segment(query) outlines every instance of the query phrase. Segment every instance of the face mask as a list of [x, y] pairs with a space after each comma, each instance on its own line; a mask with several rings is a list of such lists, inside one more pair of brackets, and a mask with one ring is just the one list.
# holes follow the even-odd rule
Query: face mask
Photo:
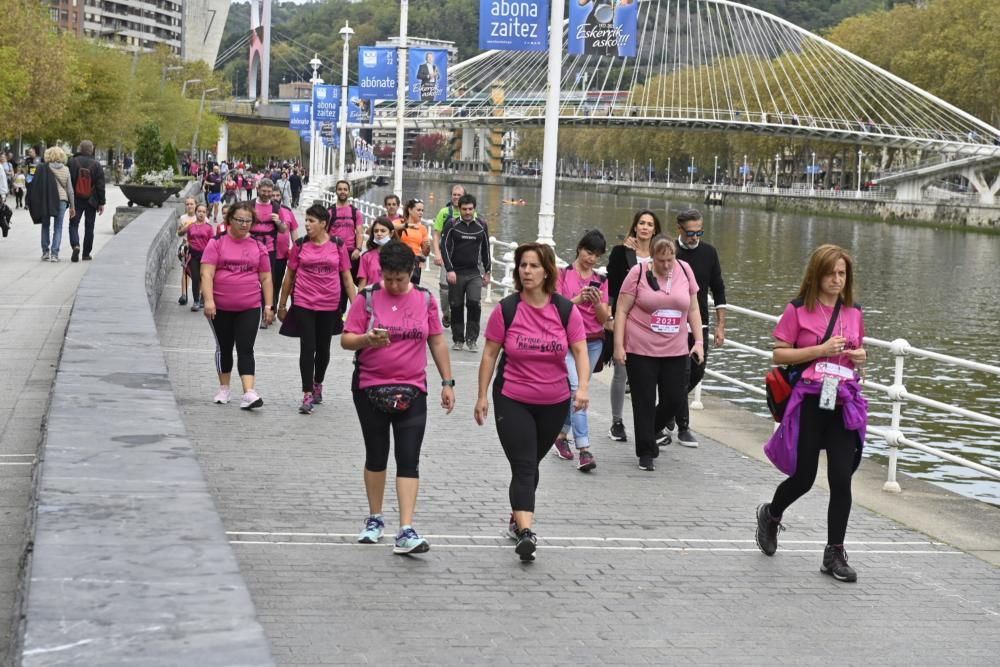
[[383, 246], [387, 244], [391, 239], [391, 237], [385, 237], [383, 238], [377, 238], [373, 239], [375, 244], [379, 246]]

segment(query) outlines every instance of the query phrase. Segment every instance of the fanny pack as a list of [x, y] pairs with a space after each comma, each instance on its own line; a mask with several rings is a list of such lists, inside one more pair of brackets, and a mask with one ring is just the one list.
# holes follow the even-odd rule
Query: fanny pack
[[387, 414], [395, 414], [403, 412], [409, 409], [412, 403], [420, 394], [421, 390], [415, 386], [390, 384], [369, 387], [364, 390], [369, 401], [378, 409]]

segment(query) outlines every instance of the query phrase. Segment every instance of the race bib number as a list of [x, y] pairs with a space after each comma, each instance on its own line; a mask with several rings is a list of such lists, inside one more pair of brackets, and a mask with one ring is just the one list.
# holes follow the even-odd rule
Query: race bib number
[[652, 331], [662, 334], [675, 334], [679, 333], [683, 315], [681, 311], [670, 309], [659, 309], [652, 313], [650, 323]]
[[833, 377], [842, 380], [852, 380], [854, 377], [854, 372], [851, 368], [830, 362], [820, 362], [815, 365], [816, 374], [821, 377]]

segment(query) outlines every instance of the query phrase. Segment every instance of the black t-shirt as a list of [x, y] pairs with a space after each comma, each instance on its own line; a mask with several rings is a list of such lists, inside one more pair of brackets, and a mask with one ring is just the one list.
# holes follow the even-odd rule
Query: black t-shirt
[[302, 181], [301, 177], [297, 174], [293, 174], [288, 178], [292, 192], [300, 192], [302, 189]]
[[726, 304], [725, 289], [721, 271], [721, 266], [717, 251], [714, 247], [704, 242], [700, 242], [698, 246], [692, 249], [686, 248], [675, 243], [677, 250], [677, 258], [689, 264], [695, 276], [699, 289], [697, 296], [703, 326], [709, 326], [708, 294], [710, 289], [717, 307]]
[[206, 174], [205, 181], [209, 193], [216, 194], [221, 193], [222, 175], [213, 173]]

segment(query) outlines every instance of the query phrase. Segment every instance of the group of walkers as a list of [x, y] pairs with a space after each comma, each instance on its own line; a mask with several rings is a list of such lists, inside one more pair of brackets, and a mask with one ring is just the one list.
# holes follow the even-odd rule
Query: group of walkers
[[[388, 456], [393, 448], [400, 515], [393, 552], [407, 554], [426, 552], [430, 545], [412, 526], [419, 486], [419, 456], [427, 419], [427, 347], [441, 380], [440, 405], [449, 414], [455, 406], [455, 386], [445, 329], [452, 328], [452, 351], [478, 351], [481, 289], [489, 282], [488, 225], [476, 214], [476, 199], [457, 185], [429, 235], [423, 227], [424, 201], [388, 196], [385, 215], [373, 220], [366, 233], [360, 211], [350, 203], [350, 183], [338, 182], [334, 206], [311, 205], [305, 212], [304, 236], [297, 237], [294, 215], [268, 181], [260, 181], [257, 200], [229, 206], [218, 231], [208, 223], [206, 205], [194, 203], [194, 219], [184, 226], [193, 267], [200, 267], [200, 302], [216, 340], [219, 389], [214, 402], [228, 404], [234, 347], [243, 392], [239, 407], [249, 410], [264, 405], [255, 387], [254, 342], [259, 328], [266, 328], [277, 314], [282, 333], [300, 338], [301, 414], [311, 414], [322, 402], [333, 336], [340, 334], [342, 348], [355, 352], [351, 391], [365, 446], [364, 482], [369, 508], [358, 542], [379, 543], [387, 525], [382, 511]], [[654, 211], [637, 211], [622, 243], [611, 250], [606, 278], [595, 269], [608, 249], [603, 233], [590, 229], [579, 238], [573, 263], [560, 270], [551, 246], [523, 244], [514, 251], [514, 293], [500, 301], [486, 323], [473, 414], [482, 426], [492, 410], [499, 439], [510, 466], [508, 533], [521, 560], [534, 560], [537, 541], [533, 528], [540, 462], [551, 449], [586, 473], [597, 467], [588, 419], [592, 373], [604, 365], [613, 366], [611, 439], [625, 441], [628, 437], [621, 414], [626, 393], [631, 397], [635, 453], [640, 471], [653, 472], [660, 447], [670, 444], [675, 424], [678, 444], [696, 448], [687, 408], [687, 393], [704, 375], [710, 327], [707, 292], [715, 301], [714, 345], [725, 341], [725, 289], [717, 251], [703, 240], [705, 222], [696, 210], [678, 214], [676, 237], [665, 234]], [[783, 421], [768, 446], [796, 461], [771, 501], [758, 508], [756, 539], [763, 553], [774, 555], [783, 510], [812, 487], [820, 449], [827, 449], [831, 487], [830, 532], [821, 569], [842, 581], [857, 580], [842, 546], [851, 504], [850, 479], [860, 457], [865, 409], [855, 372], [865, 361], [863, 316], [855, 302], [851, 259], [843, 249], [824, 245], [813, 254], [797, 299], [789, 305], [776, 328], [774, 362], [804, 368]], [[442, 315], [436, 295], [420, 285], [421, 267], [432, 247], [443, 278], [438, 293], [450, 306]], [[287, 252], [287, 269], [277, 267], [281, 248]], [[823, 335], [829, 324], [837, 335]]]

